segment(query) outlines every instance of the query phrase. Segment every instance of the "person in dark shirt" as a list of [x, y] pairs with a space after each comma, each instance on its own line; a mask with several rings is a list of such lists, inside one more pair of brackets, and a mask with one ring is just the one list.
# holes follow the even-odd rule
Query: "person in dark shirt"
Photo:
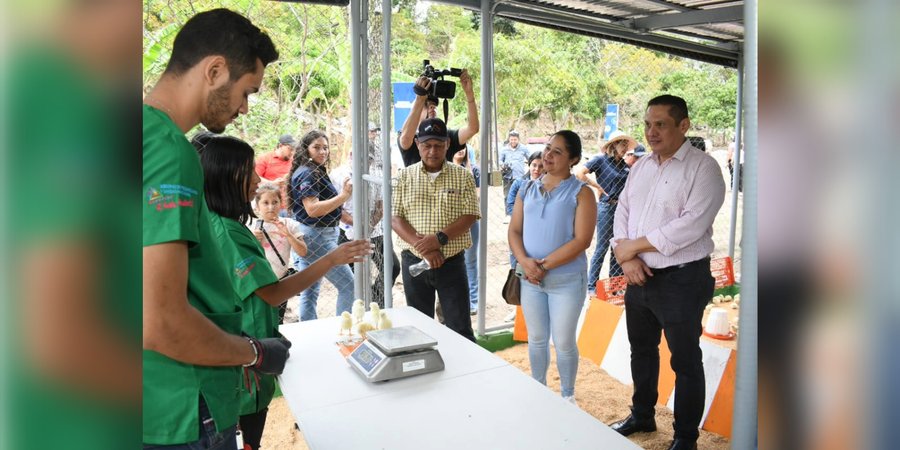
[[[416, 163], [421, 160], [418, 150], [415, 145], [416, 132], [417, 128], [422, 121], [436, 117], [436, 111], [439, 99], [429, 95], [417, 95], [409, 115], [404, 123], [398, 138], [398, 144], [405, 167]], [[457, 152], [466, 148], [467, 141], [479, 132], [480, 125], [471, 77], [464, 68], [460, 77], [460, 84], [465, 94], [467, 103], [467, 124], [459, 129], [447, 129], [450, 140], [446, 157], [447, 161], [452, 162], [453, 155]], [[426, 90], [430, 89], [432, 80], [424, 76], [417, 79], [416, 86]]]
[[[295, 268], [300, 272], [338, 247], [338, 225], [343, 212], [342, 205], [352, 196], [352, 186], [349, 179], [344, 181], [339, 192], [330, 179], [326, 168], [330, 160], [329, 143], [327, 136], [322, 131], [312, 130], [303, 137], [295, 154], [290, 177], [290, 210], [294, 219], [301, 223], [301, 229], [308, 246], [307, 256], [297, 258]], [[340, 265], [332, 268], [325, 276], [338, 290], [336, 316], [351, 309], [353, 298], [353, 275], [348, 265]], [[317, 282], [302, 292], [300, 300], [300, 321], [317, 319], [316, 307], [320, 284]]]
[[[609, 240], [612, 236], [612, 226], [619, 195], [624, 187], [630, 167], [639, 155], [634, 151], [640, 146], [634, 139], [620, 131], [616, 131], [611, 134], [609, 139], [602, 148], [602, 154], [591, 159], [583, 166], [576, 168], [574, 172], [576, 177], [593, 187], [598, 193], [598, 198], [596, 238], [596, 247], [592, 257], [589, 271], [588, 286], [589, 292], [594, 292], [606, 254], [609, 248]], [[615, 258], [610, 258], [609, 277], [622, 275], [622, 270]], [[596, 181], [587, 178], [587, 173], [593, 173]]]

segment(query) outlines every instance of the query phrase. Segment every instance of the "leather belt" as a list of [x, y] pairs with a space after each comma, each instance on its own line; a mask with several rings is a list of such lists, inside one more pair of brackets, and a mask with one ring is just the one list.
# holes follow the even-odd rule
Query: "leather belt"
[[657, 268], [652, 269], [654, 275], [659, 274], [663, 274], [686, 268], [692, 265], [710, 261], [710, 257], [702, 258], [702, 259], [680, 264], [656, 269]]

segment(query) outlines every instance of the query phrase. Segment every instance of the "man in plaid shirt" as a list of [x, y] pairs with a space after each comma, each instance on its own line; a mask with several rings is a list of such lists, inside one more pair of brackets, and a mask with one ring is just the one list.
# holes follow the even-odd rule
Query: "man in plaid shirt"
[[[434, 317], [435, 291], [439, 296], [445, 325], [468, 339], [475, 341], [469, 311], [468, 283], [463, 252], [472, 245], [469, 229], [480, 216], [476, 199], [474, 179], [466, 168], [445, 161], [450, 141], [446, 126], [442, 119], [426, 119], [419, 125], [415, 140], [422, 161], [401, 170], [394, 183], [392, 228], [400, 237], [402, 275], [407, 303], [430, 317]], [[415, 277], [410, 274], [410, 267], [425, 259], [430, 269]]]

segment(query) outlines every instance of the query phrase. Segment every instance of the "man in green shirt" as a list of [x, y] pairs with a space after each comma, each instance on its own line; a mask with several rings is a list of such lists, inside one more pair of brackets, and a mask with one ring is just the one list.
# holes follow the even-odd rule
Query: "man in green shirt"
[[282, 339], [258, 339], [241, 337], [242, 303], [231, 286], [229, 271], [213, 234], [203, 188], [203, 174], [196, 150], [183, 135], [199, 123], [218, 134], [240, 114], [248, 112], [247, 96], [259, 90], [265, 66], [279, 57], [270, 38], [243, 16], [223, 8], [197, 14], [184, 25], [175, 38], [171, 58], [160, 80], [144, 99], [143, 118], [143, 437], [144, 446], [163, 445], [178, 448], [236, 449], [235, 431], [239, 413], [241, 366], [264, 373], [277, 374], [283, 370], [290, 343]]

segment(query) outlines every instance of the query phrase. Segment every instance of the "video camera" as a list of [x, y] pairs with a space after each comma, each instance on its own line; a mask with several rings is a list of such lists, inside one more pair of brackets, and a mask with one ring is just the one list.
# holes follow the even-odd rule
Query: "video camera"
[[460, 77], [462, 73], [462, 69], [454, 68], [439, 70], [435, 70], [428, 59], [423, 61], [424, 70], [422, 75], [431, 79], [432, 81], [429, 95], [438, 98], [451, 99], [455, 97], [456, 83], [443, 80], [444, 76], [449, 76]]

